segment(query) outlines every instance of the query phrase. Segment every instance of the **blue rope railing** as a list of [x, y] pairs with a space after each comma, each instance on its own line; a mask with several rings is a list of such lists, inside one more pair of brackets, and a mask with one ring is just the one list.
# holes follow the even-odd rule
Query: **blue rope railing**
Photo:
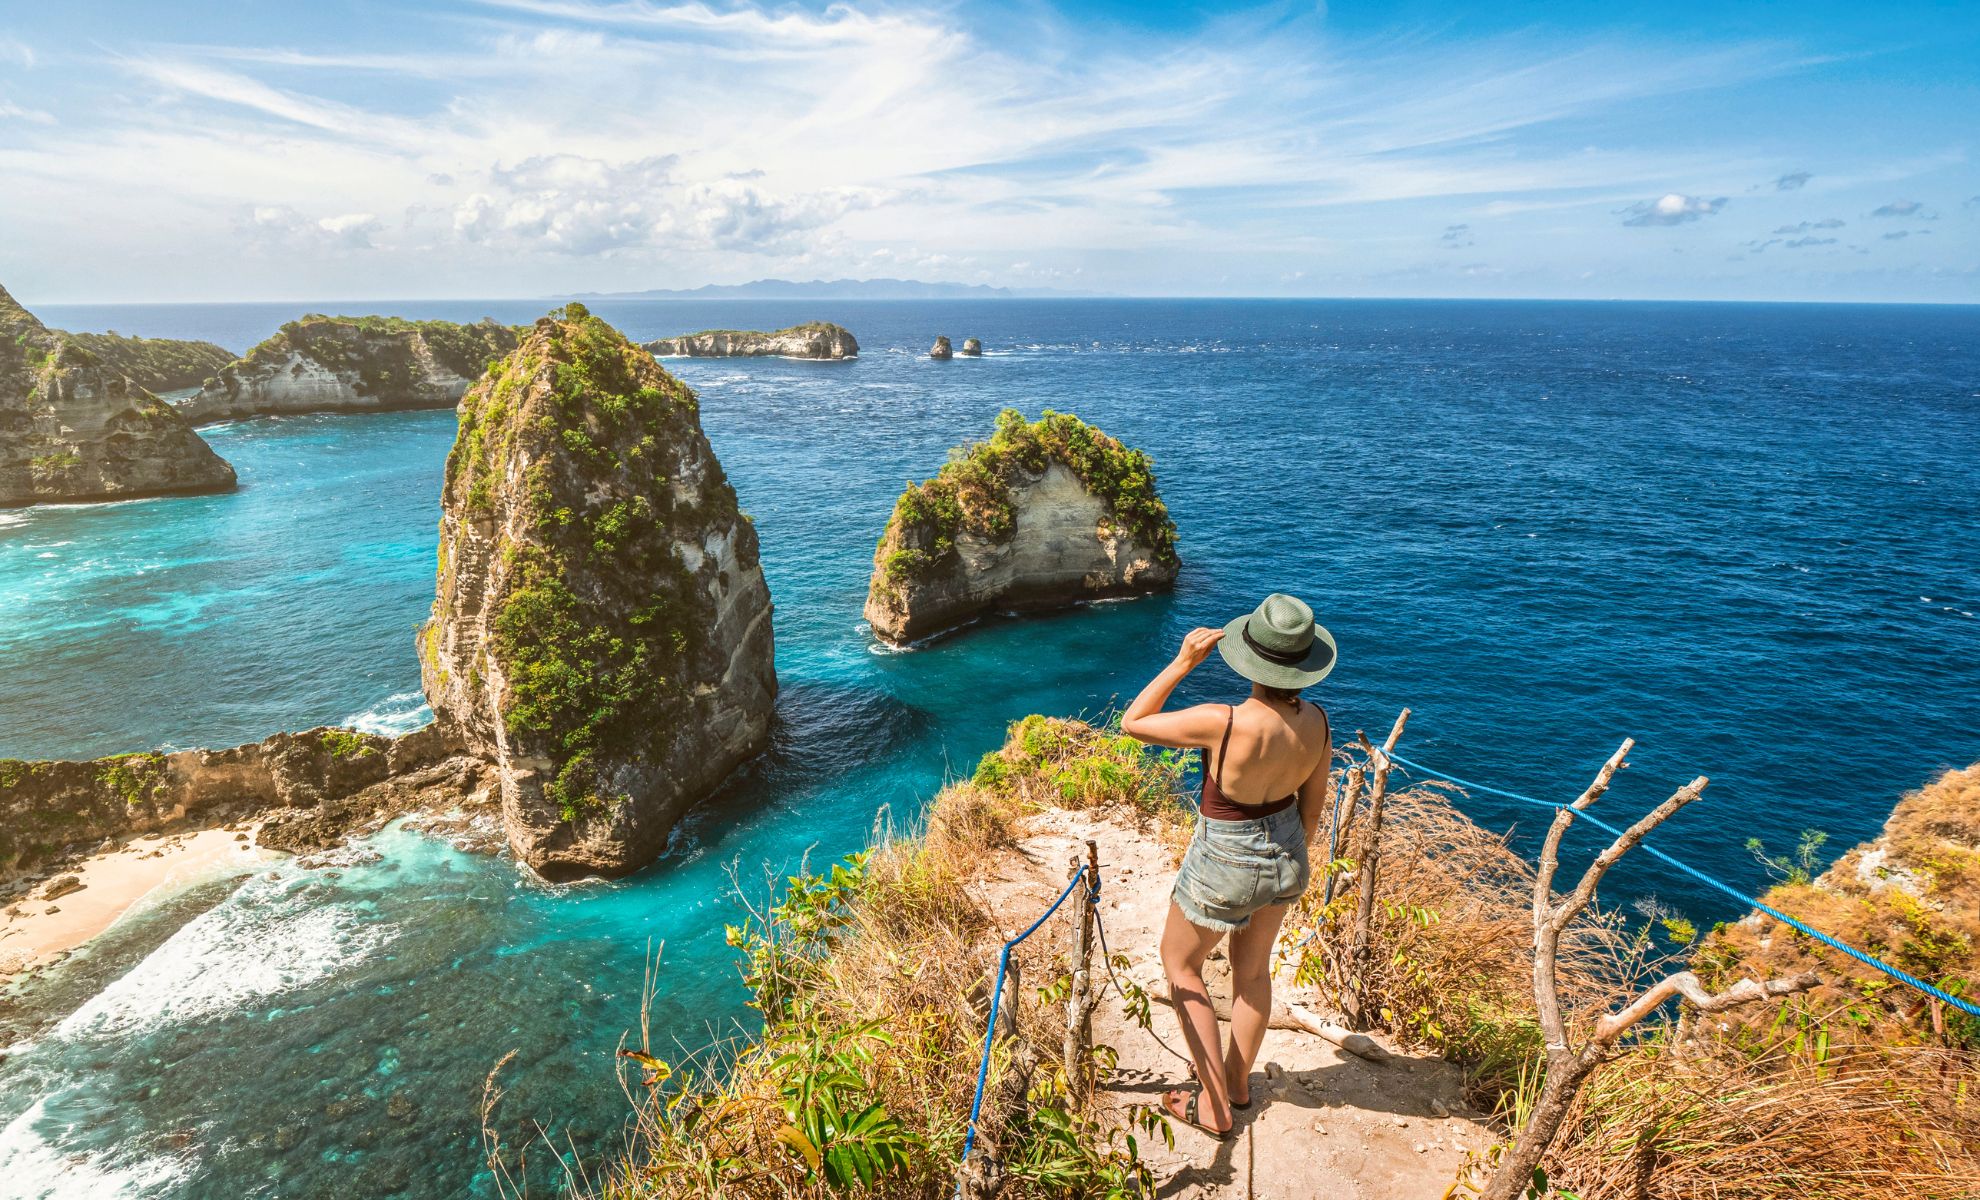
[[[1961, 998], [1782, 912], [1653, 846], [1644, 841], [1639, 847], [1650, 856], [1752, 908], [1756, 909], [1885, 975], [1922, 993], [1975, 1017], [1980, 1017], [1980, 1005]], [[1476, 783], [1414, 762], [1391, 752], [1388, 757], [1394, 763], [1414, 772], [1448, 781], [1468, 790], [1481, 792], [1555, 810], [1572, 806], [1538, 799], [1504, 789]], [[1614, 836], [1622, 836], [1624, 832], [1582, 808], [1575, 811], [1577, 817]]]
[[[964, 1171], [972, 1150], [984, 1094], [1003, 990], [1012, 950], [1045, 924], [1088, 875], [1088, 865], [1082, 864], [1064, 889], [1043, 914], [1021, 933], [1003, 944], [992, 992], [985, 1038], [963, 1151], [959, 1163], [955, 1195], [959, 1197], [963, 1189]], [[1090, 882], [1089, 900], [1097, 900], [1099, 883], [1097, 873]]]

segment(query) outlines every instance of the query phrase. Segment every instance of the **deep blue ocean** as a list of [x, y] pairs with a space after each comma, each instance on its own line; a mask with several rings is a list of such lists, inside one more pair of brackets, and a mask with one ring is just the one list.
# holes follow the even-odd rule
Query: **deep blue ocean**
[[[1980, 751], [1980, 308], [1617, 303], [1124, 301], [613, 303], [590, 306], [634, 337], [832, 319], [859, 336], [857, 362], [668, 361], [701, 395], [704, 425], [759, 533], [777, 614], [780, 721], [772, 751], [692, 819], [670, 855], [635, 879], [557, 889], [407, 832], [384, 834], [377, 862], [210, 882], [130, 919], [28, 993], [31, 1037], [0, 1061], [0, 1192], [31, 1195], [484, 1195], [476, 1110], [487, 1070], [512, 1049], [501, 1129], [595, 1154], [619, 1143], [626, 1106], [613, 1078], [612, 1049], [635, 1022], [647, 949], [663, 947], [655, 1042], [692, 1049], [733, 1033], [746, 1010], [720, 926], [738, 915], [732, 887], [862, 846], [879, 820], [904, 821], [1026, 712], [1100, 714], [1133, 694], [1193, 625], [1222, 623], [1276, 589], [1307, 597], [1339, 640], [1342, 665], [1319, 691], [1343, 737], [1414, 709], [1405, 754], [1472, 779], [1567, 800], [1625, 734], [1641, 744], [1603, 808], [1633, 816], [1700, 772], [1713, 779], [1704, 799], [1655, 836], [1659, 845], [1746, 888], [1766, 882], [1743, 839], [1784, 850], [1807, 827], [1828, 831], [1832, 853], [1873, 834], [1900, 794]], [[422, 721], [412, 637], [430, 602], [441, 474], [455, 419], [438, 412], [253, 421], [206, 431], [242, 477], [234, 495], [0, 512], [0, 756], [40, 757], [235, 743], [329, 721], [400, 730]], [[926, 477], [1005, 408], [1070, 410], [1151, 454], [1180, 534], [1184, 571], [1174, 595], [984, 624], [910, 653], [879, 652], [859, 624], [873, 544], [904, 481]], [[527, 322], [552, 301], [47, 307], [38, 313], [54, 327], [212, 339], [239, 352], [307, 309]], [[1612, 904], [1652, 896], [1703, 921], [1735, 915], [1726, 901], [1630, 860], [1604, 891]], [[1535, 812], [1483, 795], [1463, 804], [1483, 824], [1535, 834]], [[984, 339], [987, 357], [939, 364], [922, 357], [936, 334]], [[1214, 658], [1184, 689], [1190, 702], [1242, 694]], [[555, 1190], [539, 1143], [536, 1191]]]

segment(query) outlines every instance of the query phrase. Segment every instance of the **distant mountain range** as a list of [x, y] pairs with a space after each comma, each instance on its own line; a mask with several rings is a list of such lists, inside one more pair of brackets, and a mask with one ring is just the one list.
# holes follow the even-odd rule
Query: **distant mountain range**
[[764, 279], [733, 285], [707, 285], [691, 289], [652, 289], [641, 291], [576, 294], [578, 299], [998, 299], [1071, 297], [1091, 294], [1042, 288], [1012, 288], [883, 278], [863, 280], [844, 278], [831, 281], [818, 280], [800, 282], [778, 279]]

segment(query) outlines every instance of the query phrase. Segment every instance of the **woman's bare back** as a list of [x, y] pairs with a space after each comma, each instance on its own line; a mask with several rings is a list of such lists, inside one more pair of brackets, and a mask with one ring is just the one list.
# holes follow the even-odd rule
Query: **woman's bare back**
[[1320, 706], [1303, 700], [1295, 711], [1253, 697], [1233, 707], [1230, 737], [1220, 776], [1214, 746], [1205, 750], [1204, 770], [1216, 776], [1222, 793], [1235, 803], [1253, 806], [1267, 804], [1297, 793], [1332, 750], [1328, 717]]

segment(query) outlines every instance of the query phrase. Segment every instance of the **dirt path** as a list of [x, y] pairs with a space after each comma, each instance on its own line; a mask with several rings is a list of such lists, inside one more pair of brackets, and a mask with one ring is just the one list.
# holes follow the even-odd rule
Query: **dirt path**
[[[1438, 1059], [1398, 1054], [1379, 1065], [1344, 1052], [1310, 1032], [1275, 1027], [1269, 1030], [1252, 1083], [1253, 1108], [1237, 1114], [1236, 1136], [1223, 1143], [1176, 1121], [1174, 1150], [1142, 1138], [1144, 1156], [1156, 1172], [1161, 1197], [1225, 1197], [1249, 1200], [1375, 1200], [1441, 1197], [1468, 1150], [1482, 1150], [1494, 1141], [1491, 1129], [1464, 1109], [1459, 1069]], [[1155, 837], [1122, 822], [1053, 809], [1036, 817], [1018, 853], [1003, 857], [982, 890], [1007, 937], [1030, 922], [1066, 883], [1068, 859], [1091, 837], [1099, 846], [1104, 887], [1099, 909], [1111, 949], [1131, 959], [1124, 977], [1165, 995], [1156, 947], [1175, 870], [1170, 853]], [[1131, 1105], [1158, 1105], [1163, 1090], [1187, 1084], [1187, 1068], [1127, 1017], [1111, 991], [1095, 1016], [1095, 1041], [1116, 1048], [1121, 1058], [1108, 1098], [1124, 1116]], [[1184, 1048], [1171, 1010], [1154, 1005], [1155, 1031], [1178, 1050]], [[1229, 996], [1221, 949], [1212, 961], [1211, 988]], [[1281, 984], [1279, 999], [1311, 1000]], [[1053, 946], [1062, 949], [1068, 938], [1055, 928]]]

